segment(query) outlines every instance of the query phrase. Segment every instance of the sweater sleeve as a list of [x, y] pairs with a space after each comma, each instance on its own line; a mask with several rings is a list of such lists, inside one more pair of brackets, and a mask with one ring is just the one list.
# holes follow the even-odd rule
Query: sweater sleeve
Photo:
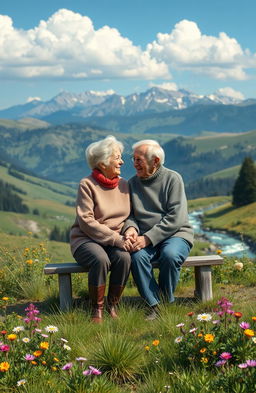
[[77, 217], [80, 229], [87, 236], [98, 243], [104, 245], [109, 245], [118, 247], [122, 247], [123, 238], [120, 234], [114, 231], [104, 224], [100, 223], [94, 216], [94, 202], [92, 190], [88, 186], [86, 183], [82, 183], [80, 182], [78, 190], [77, 203], [76, 209]]
[[187, 201], [185, 193], [183, 181], [182, 181], [181, 177], [177, 177], [168, 191], [167, 189], [166, 204], [166, 211], [159, 222], [155, 224], [152, 228], [144, 233], [150, 240], [153, 246], [157, 245], [160, 242], [173, 235], [181, 229], [187, 221]]

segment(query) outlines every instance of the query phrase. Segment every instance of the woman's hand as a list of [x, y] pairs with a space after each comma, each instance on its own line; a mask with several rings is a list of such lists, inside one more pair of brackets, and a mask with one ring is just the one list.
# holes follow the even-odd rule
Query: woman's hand
[[146, 247], [151, 244], [151, 242], [149, 238], [147, 236], [143, 235], [144, 236], [137, 236], [137, 237], [136, 241], [132, 244], [133, 248], [133, 251], [139, 251], [141, 249]]
[[129, 227], [125, 232], [124, 235], [124, 237], [127, 241], [128, 239], [132, 242], [130, 243], [134, 243], [137, 240], [138, 234], [137, 230], [133, 227]]

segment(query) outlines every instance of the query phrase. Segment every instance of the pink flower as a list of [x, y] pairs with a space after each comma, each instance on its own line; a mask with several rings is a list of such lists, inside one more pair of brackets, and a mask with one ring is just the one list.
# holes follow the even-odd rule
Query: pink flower
[[246, 322], [242, 322], [238, 325], [243, 329], [249, 329], [250, 328], [250, 324]]
[[246, 363], [249, 367], [256, 367], [256, 360], [247, 360]]
[[248, 367], [247, 363], [242, 363], [237, 366], [241, 369], [244, 369]]
[[92, 367], [94, 366], [89, 366], [89, 369], [84, 371], [83, 370], [83, 375], [101, 375], [102, 373], [99, 369]]
[[220, 360], [216, 362], [215, 365], [216, 367], [220, 367], [224, 365], [226, 362], [226, 360]]
[[5, 344], [4, 344], [0, 346], [0, 351], [4, 352], [8, 352], [10, 350], [10, 346]]
[[70, 370], [73, 366], [73, 363], [69, 362], [71, 363], [68, 363], [62, 367], [62, 370], [66, 371]]
[[35, 356], [30, 354], [26, 354], [25, 356], [25, 360], [30, 361], [34, 360], [35, 358]]
[[226, 360], [233, 358], [232, 357], [232, 355], [228, 352], [223, 352], [220, 356], [221, 359]]

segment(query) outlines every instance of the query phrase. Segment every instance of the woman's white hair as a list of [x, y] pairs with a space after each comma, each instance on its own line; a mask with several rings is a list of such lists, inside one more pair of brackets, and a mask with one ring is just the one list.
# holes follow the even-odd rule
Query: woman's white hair
[[132, 145], [132, 147], [133, 151], [139, 147], [143, 145], [149, 146], [148, 147], [146, 153], [146, 157], [147, 161], [152, 161], [150, 160], [154, 157], [158, 157], [159, 159], [159, 164], [162, 165], [164, 164], [165, 158], [165, 153], [163, 149], [157, 141], [148, 139], [149, 140], [142, 140]]
[[124, 148], [122, 143], [115, 138], [114, 136], [110, 135], [105, 138], [96, 142], [91, 143], [86, 149], [85, 152], [85, 156], [88, 164], [91, 169], [95, 169], [99, 163], [104, 163], [102, 164], [108, 165], [109, 164], [109, 160], [115, 149], [118, 148], [122, 154]]

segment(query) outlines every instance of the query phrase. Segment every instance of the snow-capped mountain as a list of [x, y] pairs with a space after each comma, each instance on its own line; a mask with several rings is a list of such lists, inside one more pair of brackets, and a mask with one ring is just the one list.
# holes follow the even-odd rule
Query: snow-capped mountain
[[45, 102], [37, 100], [21, 105], [11, 107], [4, 110], [0, 110], [0, 118], [18, 119], [26, 117], [33, 117], [41, 119], [59, 112], [64, 112], [80, 118], [99, 117], [111, 115], [126, 116], [131, 116], [143, 113], [156, 113], [165, 112], [169, 110], [180, 110], [188, 108], [194, 105], [210, 105], [215, 104], [232, 105], [236, 105], [242, 102], [242, 100], [237, 99], [217, 93], [204, 96], [195, 94], [184, 89], [176, 90], [169, 90], [158, 87], [153, 87], [146, 91], [141, 93], [136, 93], [125, 96], [115, 94], [114, 91], [99, 92], [93, 91], [87, 91], [80, 93], [76, 93], [62, 92], [50, 100]]

